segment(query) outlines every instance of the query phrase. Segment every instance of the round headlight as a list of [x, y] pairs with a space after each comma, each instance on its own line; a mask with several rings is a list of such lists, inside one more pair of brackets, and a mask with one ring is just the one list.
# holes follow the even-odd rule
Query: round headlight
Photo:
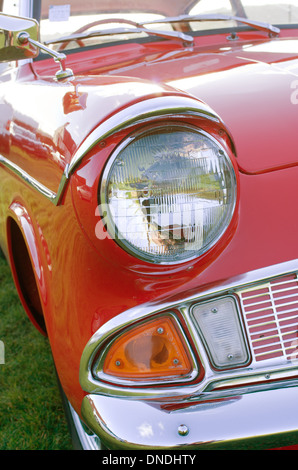
[[230, 223], [234, 210], [236, 199], [236, 178], [232, 164], [226, 152], [216, 140], [205, 132], [189, 126], [165, 125], [149, 129], [131, 137], [121, 144], [111, 157], [105, 169], [100, 190], [100, 206], [110, 236], [127, 251], [137, 257], [148, 262], [167, 264], [184, 262], [202, 255], [220, 238]]

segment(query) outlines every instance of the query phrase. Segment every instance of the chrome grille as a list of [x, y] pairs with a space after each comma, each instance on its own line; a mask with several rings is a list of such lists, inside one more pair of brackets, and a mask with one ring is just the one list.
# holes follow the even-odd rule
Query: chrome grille
[[248, 289], [238, 292], [247, 329], [251, 344], [253, 354], [255, 361], [262, 361], [270, 359], [279, 358], [283, 361], [292, 361], [298, 358], [298, 280], [296, 274], [289, 274]]

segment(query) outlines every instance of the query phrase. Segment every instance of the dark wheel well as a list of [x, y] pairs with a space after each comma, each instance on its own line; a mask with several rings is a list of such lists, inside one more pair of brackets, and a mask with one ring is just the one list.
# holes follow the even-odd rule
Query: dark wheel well
[[12, 260], [15, 270], [17, 284], [22, 296], [22, 300], [25, 306], [43, 332], [46, 333], [46, 329], [44, 319], [41, 302], [32, 264], [26, 244], [21, 231], [16, 222], [12, 218], [10, 221], [10, 236]]

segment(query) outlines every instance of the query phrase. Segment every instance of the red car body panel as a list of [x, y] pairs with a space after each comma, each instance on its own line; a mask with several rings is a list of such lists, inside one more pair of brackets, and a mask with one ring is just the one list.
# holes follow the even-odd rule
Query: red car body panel
[[[1, 189], [0, 224], [0, 243], [10, 260], [12, 248], [10, 244], [8, 217], [17, 221], [25, 237], [35, 271], [38, 289], [42, 302], [47, 332], [62, 386], [79, 415], [84, 393], [79, 384], [79, 368], [81, 355], [86, 344], [98, 328], [118, 314], [136, 306], [171, 298], [182, 298], [253, 270], [298, 258], [297, 238], [298, 222], [292, 211], [297, 206], [298, 148], [296, 133], [298, 126], [298, 108], [291, 103], [292, 84], [298, 74], [298, 38], [266, 39], [263, 33], [245, 32], [240, 42], [228, 41], [224, 35], [196, 38], [196, 47], [188, 49], [169, 41], [115, 46], [108, 48], [70, 54], [66, 64], [73, 69], [75, 78], [59, 85], [52, 76], [57, 67], [52, 60], [41, 60], [23, 67], [13, 81], [1, 83], [3, 100], [0, 122], [0, 153], [24, 170], [50, 190], [57, 192], [64, 171], [80, 146], [95, 128], [110, 116], [131, 105], [150, 98], [170, 95], [183, 96], [188, 94], [204, 102], [220, 116], [222, 122], [218, 124], [188, 119], [210, 132], [225, 146], [239, 172], [239, 204], [229, 229], [218, 243], [199, 259], [176, 266], [151, 266], [132, 257], [109, 238], [99, 241], [96, 235], [96, 226], [100, 221], [96, 210], [98, 186], [103, 168], [112, 151], [128, 131], [124, 130], [92, 148], [76, 169], [65, 190], [62, 204], [57, 207], [0, 165]], [[32, 321], [39, 327], [28, 310]]]

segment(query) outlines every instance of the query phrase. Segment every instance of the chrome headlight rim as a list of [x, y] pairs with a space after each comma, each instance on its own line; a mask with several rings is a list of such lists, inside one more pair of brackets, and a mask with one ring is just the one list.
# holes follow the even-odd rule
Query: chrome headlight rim
[[[98, 193], [99, 210], [103, 223], [109, 235], [116, 243], [120, 247], [131, 256], [152, 266], [169, 266], [182, 265], [199, 259], [213, 248], [221, 239], [228, 230], [231, 224], [235, 214], [238, 201], [238, 180], [236, 166], [233, 162], [233, 159], [219, 140], [206, 130], [189, 123], [176, 121], [174, 122], [169, 121], [165, 122], [160, 121], [155, 123], [148, 124], [134, 131], [123, 139], [113, 151], [110, 156], [105, 165], [99, 186]], [[212, 141], [218, 148], [224, 158], [229, 170], [230, 177], [233, 183], [232, 206], [229, 211], [226, 221], [218, 232], [216, 237], [212, 238], [208, 244], [204, 245], [204, 248], [184, 259], [165, 260], [154, 258], [154, 255], [147, 254], [139, 249], [133, 247], [132, 244], [123, 237], [119, 236], [117, 227], [109, 210], [109, 203], [107, 193], [109, 182], [109, 175], [116, 160], [121, 153], [135, 141], [155, 131], [167, 130], [169, 128], [173, 130], [193, 132], [202, 136]]]

